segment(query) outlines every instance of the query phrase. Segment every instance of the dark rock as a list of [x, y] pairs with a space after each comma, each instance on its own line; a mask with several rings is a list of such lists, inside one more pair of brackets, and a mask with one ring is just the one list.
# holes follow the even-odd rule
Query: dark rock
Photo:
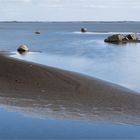
[[83, 33], [87, 32], [87, 28], [81, 28], [81, 32]]
[[35, 34], [42, 34], [39, 32], [35, 32]]

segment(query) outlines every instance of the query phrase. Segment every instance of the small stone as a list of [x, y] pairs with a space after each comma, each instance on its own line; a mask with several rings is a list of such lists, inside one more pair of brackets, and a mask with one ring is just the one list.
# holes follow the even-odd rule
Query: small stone
[[43, 93], [47, 91], [45, 90], [41, 90], [42, 93], [43, 91]]
[[83, 33], [87, 32], [87, 28], [81, 28], [81, 32]]
[[37, 31], [36, 33], [35, 31], [35, 34], [39, 34], [41, 33]]

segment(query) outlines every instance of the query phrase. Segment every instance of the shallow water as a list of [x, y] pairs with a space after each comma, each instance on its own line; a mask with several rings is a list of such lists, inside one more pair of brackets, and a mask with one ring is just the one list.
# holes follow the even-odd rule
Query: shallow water
[[30, 53], [24, 56], [17, 54], [12, 56], [21, 59], [39, 63], [42, 64], [60, 68], [61, 69], [63, 69], [78, 72], [102, 79], [116, 84], [124, 86], [128, 88], [139, 92], [140, 90], [140, 86], [139, 88], [140, 82], [140, 58], [139, 60], [140, 52], [140, 45], [138, 44], [130, 44], [123, 46], [118, 46], [106, 44], [103, 43], [102, 40], [92, 41], [87, 43], [88, 46], [78, 46], [79, 52], [76, 47], [74, 52], [73, 50], [73, 54], [68, 54], [68, 55], [64, 52], [63, 51], [65, 50], [60, 50], [56, 51], [56, 54], [44, 53], [45, 52], [39, 53]]
[[9, 110], [6, 110], [1, 108], [0, 115], [1, 113], [0, 120], [0, 125], [1, 123], [0, 130], [0, 136], [2, 139], [6, 139], [11, 138], [9, 139], [15, 138], [19, 139], [17, 138], [40, 139], [47, 138], [52, 139], [50, 138], [59, 139], [94, 139], [133, 139], [137, 138], [138, 139], [140, 138], [139, 131], [140, 126], [125, 125], [102, 123], [93, 123], [89, 122], [77, 121], [69, 120], [71, 121], [65, 120], [59, 120], [55, 119], [55, 120], [47, 118], [43, 119], [39, 118], [32, 118], [32, 116], [28, 117], [22, 115], [18, 113], [9, 112]]
[[[31, 44], [31, 51], [41, 51], [41, 53], [33, 52], [26, 55], [20, 55], [16, 54], [11, 56], [21, 59], [26, 60], [43, 64], [68, 70], [79, 72], [108, 81], [114, 83], [118, 84], [139, 92], [140, 90], [140, 86], [139, 88], [140, 82], [140, 58], [139, 60], [140, 52], [140, 43], [119, 44], [119, 45], [104, 43], [104, 39], [110, 34], [103, 32], [99, 31], [98, 34], [94, 33], [87, 33], [83, 34], [79, 32], [72, 32], [63, 30], [65, 31], [50, 32], [53, 35], [43, 34], [29, 40], [35, 45]], [[111, 33], [116, 33], [115, 31]], [[30, 47], [30, 43], [25, 43], [29, 44]], [[125, 34], [128, 32], [124, 32]]]
[[[39, 63], [68, 70], [79, 72], [121, 85], [122, 85], [136, 91], [140, 92], [140, 58], [140, 44], [128, 44], [116, 45], [104, 43], [104, 38], [111, 34], [122, 32], [126, 34], [132, 32], [140, 32], [140, 23], [131, 23], [127, 23], [0, 23], [0, 47], [1, 51], [8, 51], [16, 53], [10, 57], [15, 57], [21, 59]], [[38, 114], [32, 112], [30, 108], [26, 108], [22, 109], [19, 105], [15, 106], [16, 107], [5, 105], [1, 103], [0, 116], [0, 138], [95, 138], [118, 139], [120, 138], [125, 139], [140, 138], [139, 129], [140, 131], [140, 126], [130, 125], [124, 124], [102, 123], [88, 122], [84, 120], [77, 121], [75, 120], [69, 120], [61, 118], [61, 121], [56, 117], [49, 117], [49, 114], [42, 117], [41, 112], [38, 108]], [[25, 55], [20, 55], [15, 52], [17, 48], [20, 44], [26, 44], [31, 48], [31, 52]], [[84, 34], [81, 34], [79, 31], [81, 27], [85, 27], [92, 31]], [[35, 35], [34, 32], [39, 31], [42, 33], [39, 35]], [[56, 114], [58, 113], [56, 110]]]
[[124, 125], [103, 123], [95, 123], [79, 121], [69, 120], [61, 120], [45, 118], [45, 119], [40, 118], [27, 117], [15, 112], [9, 112], [9, 110], [4, 110], [6, 109], [1, 108], [0, 115], [1, 113], [0, 120], [0, 125], [1, 123], [0, 130], [0, 136], [2, 139], [6, 139], [10, 138], [10, 139], [14, 138], [18, 138], [39, 139], [47, 138], [52, 139], [50, 138], [63, 139], [94, 139], [131, 139], [140, 138], [139, 131], [139, 126], [128, 125]]

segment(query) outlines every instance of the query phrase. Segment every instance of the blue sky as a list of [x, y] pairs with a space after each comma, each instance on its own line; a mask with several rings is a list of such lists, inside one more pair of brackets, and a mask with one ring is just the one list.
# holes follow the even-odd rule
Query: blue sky
[[0, 21], [18, 20], [19, 21], [122, 21], [126, 20], [133, 21], [140, 21], [140, 14], [139, 16], [140, 10], [140, 0], [0, 0]]

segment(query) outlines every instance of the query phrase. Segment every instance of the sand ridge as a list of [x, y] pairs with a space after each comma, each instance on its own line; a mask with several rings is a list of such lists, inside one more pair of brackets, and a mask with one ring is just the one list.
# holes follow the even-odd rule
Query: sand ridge
[[0, 104], [12, 107], [16, 106], [27, 111], [30, 107], [34, 111], [30, 111], [30, 113], [35, 111], [40, 115], [42, 111], [37, 111], [39, 107], [43, 109], [43, 114], [53, 116], [60, 118], [71, 118], [89, 120], [109, 121], [123, 123], [140, 123], [140, 95], [137, 93], [126, 88], [113, 84], [91, 77], [77, 73], [58, 69], [29, 62], [25, 62], [4, 56], [0, 56], [0, 66], [1, 64], [0, 73]]

